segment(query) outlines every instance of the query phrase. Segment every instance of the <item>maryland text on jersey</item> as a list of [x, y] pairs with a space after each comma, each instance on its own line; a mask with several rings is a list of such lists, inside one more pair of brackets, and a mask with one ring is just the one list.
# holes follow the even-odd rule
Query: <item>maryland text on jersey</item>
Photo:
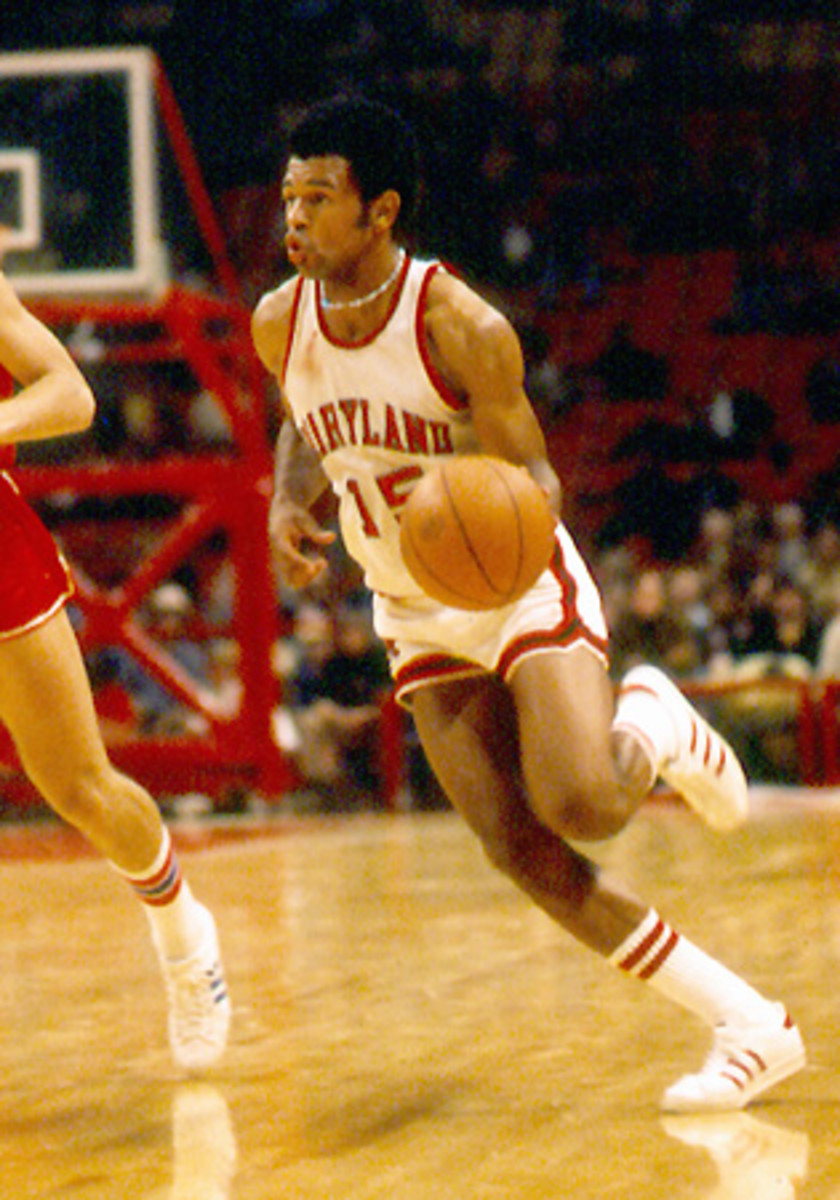
[[302, 436], [321, 457], [346, 446], [378, 447], [399, 453], [430, 455], [450, 455], [454, 452], [451, 425], [394, 407], [387, 403], [374, 407], [368, 399], [353, 397], [326, 403], [305, 415], [298, 426]]

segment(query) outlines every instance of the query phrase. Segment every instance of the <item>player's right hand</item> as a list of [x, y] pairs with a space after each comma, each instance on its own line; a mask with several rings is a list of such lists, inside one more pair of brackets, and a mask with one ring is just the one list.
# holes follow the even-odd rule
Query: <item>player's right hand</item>
[[276, 503], [271, 506], [269, 517], [269, 532], [275, 559], [282, 581], [293, 588], [305, 588], [328, 567], [327, 559], [316, 551], [318, 547], [325, 547], [334, 541], [336, 535], [332, 532], [321, 528], [307, 509], [292, 504]]

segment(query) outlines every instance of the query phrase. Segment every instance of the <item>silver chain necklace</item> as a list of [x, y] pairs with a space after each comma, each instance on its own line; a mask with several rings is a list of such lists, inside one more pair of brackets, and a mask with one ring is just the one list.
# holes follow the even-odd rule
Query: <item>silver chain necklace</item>
[[387, 291], [396, 279], [402, 267], [405, 257], [405, 251], [400, 248], [395, 266], [388, 278], [380, 285], [362, 297], [344, 301], [332, 301], [327, 299], [323, 293], [323, 286], [321, 290], [320, 303], [323, 308], [330, 310], [358, 308], [371, 302]]

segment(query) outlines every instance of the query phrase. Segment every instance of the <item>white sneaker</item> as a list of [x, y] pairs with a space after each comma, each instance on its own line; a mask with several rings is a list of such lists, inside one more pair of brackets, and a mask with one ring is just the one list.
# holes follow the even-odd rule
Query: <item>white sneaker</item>
[[718, 831], [729, 831], [745, 821], [749, 811], [747, 782], [737, 756], [728, 744], [690, 704], [679, 689], [658, 669], [648, 666], [640, 666], [630, 670], [621, 682], [622, 694], [637, 688], [651, 693], [658, 699], [672, 721], [676, 734], [676, 752], [656, 766], [657, 772], [666, 783], [673, 787], [710, 827]]
[[159, 952], [169, 1005], [168, 1026], [170, 1045], [177, 1065], [191, 1072], [205, 1070], [220, 1058], [226, 1046], [231, 1014], [231, 1007], [222, 966], [215, 922], [210, 911], [200, 905], [205, 915], [206, 929], [203, 941], [197, 952], [185, 960], [167, 961]]
[[723, 1112], [742, 1109], [765, 1090], [805, 1067], [806, 1055], [801, 1034], [781, 1003], [771, 1006], [768, 1020], [738, 1025], [721, 1025], [717, 1027], [713, 1047], [700, 1072], [682, 1077], [664, 1093], [661, 1104], [663, 1111], [675, 1113]]

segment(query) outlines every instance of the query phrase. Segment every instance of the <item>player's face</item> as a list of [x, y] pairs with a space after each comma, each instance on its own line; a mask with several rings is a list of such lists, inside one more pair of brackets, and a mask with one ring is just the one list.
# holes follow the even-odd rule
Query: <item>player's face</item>
[[293, 157], [289, 160], [283, 182], [282, 196], [286, 228], [285, 245], [288, 259], [298, 272], [308, 278], [335, 278], [352, 269], [371, 242], [372, 236], [365, 206], [354, 183], [349, 163], [338, 155], [305, 159]]

